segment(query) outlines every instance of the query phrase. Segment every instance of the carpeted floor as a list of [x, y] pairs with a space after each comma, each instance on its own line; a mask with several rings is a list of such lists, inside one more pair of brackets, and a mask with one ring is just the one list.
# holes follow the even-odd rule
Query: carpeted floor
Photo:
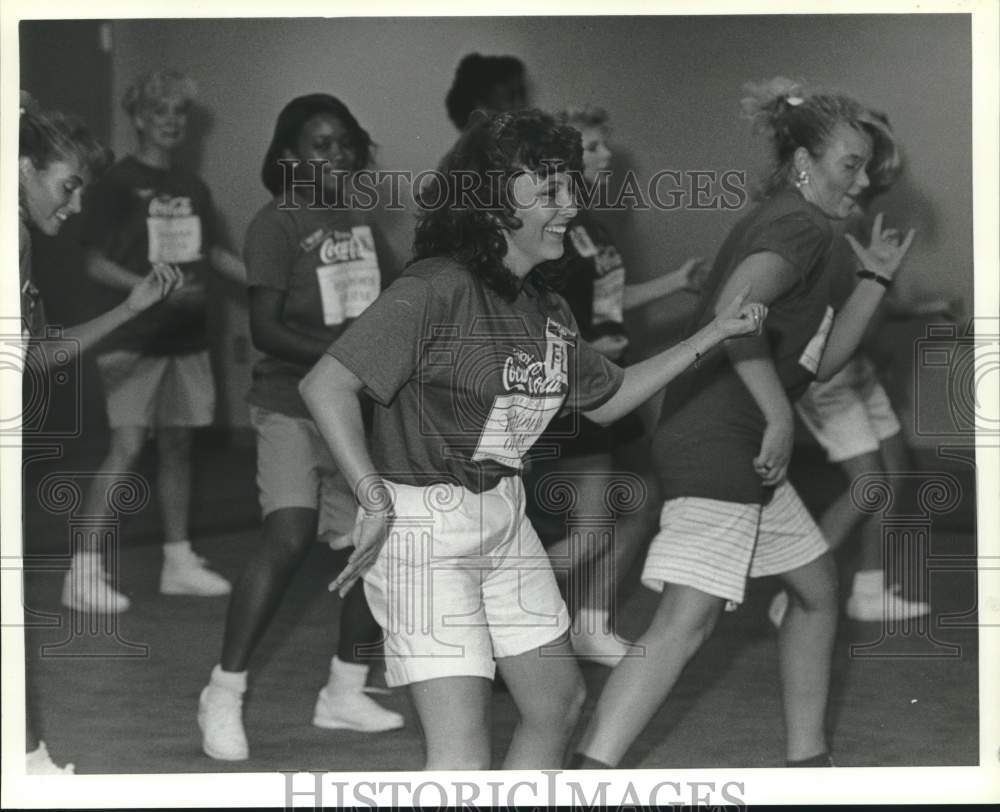
[[[405, 690], [379, 698], [407, 717], [405, 730], [375, 735], [315, 729], [310, 723], [316, 692], [323, 683], [336, 640], [338, 601], [325, 587], [346, 558], [318, 544], [307, 557], [253, 663], [245, 717], [252, 759], [231, 766], [201, 755], [195, 716], [198, 693], [218, 657], [226, 599], [165, 598], [156, 592], [161, 555], [155, 543], [155, 508], [123, 522], [120, 585], [133, 599], [133, 608], [105, 630], [72, 632], [76, 618], [58, 604], [68, 539], [67, 517], [38, 509], [31, 495], [46, 472], [74, 468], [57, 460], [28, 471], [26, 533], [30, 551], [55, 557], [33, 558], [26, 579], [26, 604], [35, 614], [27, 634], [36, 721], [57, 763], [74, 761], [79, 773], [267, 772], [277, 770], [414, 770], [422, 765], [421, 736]], [[933, 613], [928, 622], [884, 629], [880, 624], [843, 621], [839, 632], [831, 713], [836, 762], [844, 766], [972, 765], [978, 762], [978, 679], [974, 570], [960, 563], [976, 551], [965, 492], [960, 522], [952, 514], [931, 526], [930, 552], [951, 562], [928, 580]], [[765, 616], [774, 583], [755, 581], [748, 600], [738, 612], [725, 615], [712, 639], [690, 664], [673, 693], [621, 765], [639, 768], [767, 767], [783, 764], [775, 634]], [[200, 485], [195, 509], [199, 548], [225, 576], [235, 578], [248, 551], [257, 543], [250, 446], [214, 450], [199, 463]], [[843, 486], [816, 455], [799, 456], [795, 476], [810, 509], [818, 510]], [[627, 638], [640, 634], [655, 605], [656, 596], [639, 585], [632, 571], [618, 611], [618, 631]], [[517, 719], [509, 694], [494, 692], [494, 759], [498, 764]], [[587, 717], [609, 672], [598, 665], [583, 665], [588, 691]]]

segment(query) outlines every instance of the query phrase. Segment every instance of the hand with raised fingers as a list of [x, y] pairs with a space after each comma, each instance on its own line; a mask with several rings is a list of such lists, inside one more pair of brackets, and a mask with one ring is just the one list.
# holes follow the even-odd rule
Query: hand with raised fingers
[[864, 248], [851, 233], [846, 233], [845, 237], [862, 266], [863, 270], [891, 281], [899, 269], [917, 233], [911, 228], [901, 240], [899, 231], [895, 229], [883, 229], [883, 214], [879, 212], [874, 219], [869, 246]]

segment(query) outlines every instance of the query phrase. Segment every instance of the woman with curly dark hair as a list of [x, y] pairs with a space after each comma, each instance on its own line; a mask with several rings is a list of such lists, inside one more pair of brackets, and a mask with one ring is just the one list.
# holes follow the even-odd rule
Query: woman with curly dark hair
[[[386, 631], [387, 682], [392, 685], [408, 684], [425, 733], [427, 769], [487, 769], [491, 766], [489, 704], [494, 670], [498, 667], [522, 716], [502, 765], [504, 769], [559, 767], [584, 699], [584, 684], [566, 636], [570, 621], [547, 557], [525, 513], [520, 471], [525, 454], [549, 421], [563, 409], [576, 410], [603, 424], [633, 409], [723, 338], [756, 330], [766, 311], [737, 297], [715, 321], [683, 344], [624, 371], [579, 340], [569, 305], [548, 286], [562, 256], [566, 227], [577, 212], [570, 174], [581, 169], [580, 135], [538, 111], [487, 115], [473, 121], [447, 159], [417, 229], [414, 262], [333, 344], [301, 384], [300, 392], [360, 504], [352, 536], [356, 551], [332, 587], [346, 590], [362, 575], [373, 612]], [[363, 390], [376, 400], [374, 429], [367, 447], [358, 397]]]

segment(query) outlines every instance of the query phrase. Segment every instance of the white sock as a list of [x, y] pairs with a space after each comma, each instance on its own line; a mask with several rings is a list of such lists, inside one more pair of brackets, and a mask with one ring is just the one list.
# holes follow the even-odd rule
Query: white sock
[[882, 569], [857, 571], [854, 576], [852, 589], [854, 593], [871, 594], [880, 594], [884, 589], [884, 573]]
[[210, 685], [225, 691], [239, 695], [245, 692], [247, 685], [247, 671], [235, 672], [224, 671], [219, 664], [213, 668], [210, 681]]
[[189, 540], [184, 540], [175, 542], [167, 542], [163, 544], [163, 550], [165, 563], [185, 563], [194, 554]]
[[579, 630], [578, 634], [600, 636], [611, 634], [610, 611], [585, 607], [578, 610], [573, 627]]
[[335, 655], [331, 661], [330, 674], [327, 686], [332, 692], [354, 693], [361, 692], [365, 687], [369, 671], [369, 666], [362, 664], [345, 662]]

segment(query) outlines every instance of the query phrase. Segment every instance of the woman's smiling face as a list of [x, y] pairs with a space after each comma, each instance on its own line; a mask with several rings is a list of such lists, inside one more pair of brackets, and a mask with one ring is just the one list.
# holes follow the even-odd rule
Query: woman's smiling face
[[801, 184], [800, 189], [803, 197], [821, 209], [828, 216], [835, 219], [844, 219], [851, 213], [859, 196], [871, 184], [865, 170], [872, 154], [873, 143], [870, 136], [844, 123], [839, 123], [831, 132], [822, 155], [816, 159], [803, 149], [796, 157], [796, 170], [805, 169], [809, 182]]
[[535, 267], [544, 262], [561, 258], [564, 251], [564, 238], [568, 223], [577, 213], [571, 180], [566, 172], [554, 172], [544, 176], [526, 170], [514, 178], [509, 188], [515, 216], [522, 224], [518, 229], [504, 231], [508, 249], [503, 263], [516, 276], [522, 280]]
[[37, 169], [28, 157], [21, 157], [19, 165], [21, 200], [32, 224], [43, 233], [55, 237], [68, 217], [81, 211], [81, 200], [87, 177], [75, 158], [67, 158], [53, 161], [42, 169]]

